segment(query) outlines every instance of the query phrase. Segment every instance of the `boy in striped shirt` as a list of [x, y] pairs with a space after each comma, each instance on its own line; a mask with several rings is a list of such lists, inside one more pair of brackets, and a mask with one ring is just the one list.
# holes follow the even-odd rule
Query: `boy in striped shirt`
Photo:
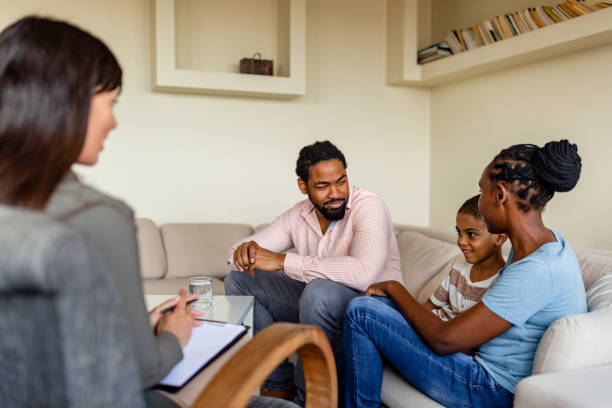
[[506, 234], [491, 234], [488, 230], [478, 208], [479, 195], [476, 195], [465, 202], [458, 211], [456, 219], [457, 243], [464, 256], [458, 257], [449, 273], [437, 289], [423, 305], [441, 319], [447, 321], [456, 317], [480, 301], [490, 285], [496, 278], [499, 270], [506, 265], [502, 253], [502, 246], [507, 238]]

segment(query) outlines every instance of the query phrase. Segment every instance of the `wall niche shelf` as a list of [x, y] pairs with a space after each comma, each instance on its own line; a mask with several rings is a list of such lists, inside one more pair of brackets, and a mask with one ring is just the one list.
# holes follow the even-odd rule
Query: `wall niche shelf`
[[387, 0], [387, 84], [395, 85], [432, 87], [503, 69], [521, 65], [551, 57], [612, 43], [612, 8], [600, 10], [574, 19], [535, 30], [524, 34], [422, 65], [417, 64], [417, 47], [429, 35], [431, 16], [431, 0]]
[[175, 0], [152, 0], [152, 87], [154, 91], [244, 96], [278, 98], [291, 98], [304, 95], [306, 88], [306, 0], [278, 0], [278, 15], [288, 19], [288, 42], [288, 56], [289, 76], [269, 76], [244, 74], [229, 72], [215, 72], [176, 68]]

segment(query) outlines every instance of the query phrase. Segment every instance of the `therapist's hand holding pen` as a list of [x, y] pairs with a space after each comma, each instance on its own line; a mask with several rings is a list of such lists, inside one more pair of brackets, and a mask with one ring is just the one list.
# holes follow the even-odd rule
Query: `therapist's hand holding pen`
[[[164, 332], [169, 332], [175, 335], [183, 348], [187, 345], [191, 334], [192, 327], [202, 325], [195, 317], [200, 317], [204, 314], [198, 311], [192, 310], [188, 304], [197, 299], [198, 294], [188, 295], [185, 289], [181, 289], [179, 296], [168, 300], [152, 310], [149, 315], [151, 324], [154, 325], [156, 334]], [[169, 309], [172, 311], [164, 312]]]
[[[180, 295], [169, 299], [158, 305], [150, 311], [148, 313], [151, 326], [154, 330], [158, 323], [161, 316], [166, 313], [173, 311], [180, 298]], [[187, 303], [188, 305], [194, 302], [198, 298], [199, 294], [190, 294], [187, 298]], [[192, 309], [192, 315], [196, 318], [201, 317], [203, 314], [200, 312]]]

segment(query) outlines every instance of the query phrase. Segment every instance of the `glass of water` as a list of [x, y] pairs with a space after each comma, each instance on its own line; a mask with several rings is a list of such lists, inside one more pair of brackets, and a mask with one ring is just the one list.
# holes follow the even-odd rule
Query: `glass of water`
[[191, 304], [192, 308], [197, 309], [208, 309], [212, 307], [213, 303], [213, 280], [211, 277], [201, 276], [197, 276], [189, 278], [189, 291], [191, 294], [198, 293], [199, 295], [198, 299]]

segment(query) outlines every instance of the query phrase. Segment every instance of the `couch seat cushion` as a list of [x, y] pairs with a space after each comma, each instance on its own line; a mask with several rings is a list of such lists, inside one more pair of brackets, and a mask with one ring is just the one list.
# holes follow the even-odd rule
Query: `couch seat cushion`
[[383, 383], [381, 393], [382, 402], [389, 408], [437, 408], [442, 406], [412, 386], [403, 379], [399, 373], [390, 366], [385, 366], [383, 373]]
[[530, 376], [523, 380], [517, 385], [514, 406], [516, 408], [606, 408], [612, 406], [612, 398], [610, 392], [610, 378], [612, 378], [612, 366], [602, 366], [558, 373], [552, 373]]

